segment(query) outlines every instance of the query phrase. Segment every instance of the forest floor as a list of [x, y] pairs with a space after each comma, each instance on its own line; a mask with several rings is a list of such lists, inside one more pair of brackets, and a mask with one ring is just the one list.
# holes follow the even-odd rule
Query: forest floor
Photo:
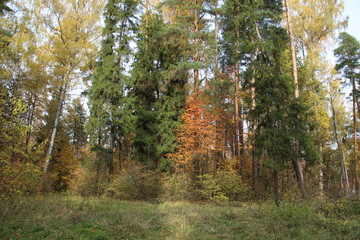
[[218, 205], [198, 203], [169, 202], [159, 203], [128, 201], [109, 199], [72, 197], [55, 195], [50, 195], [39, 197], [31, 197], [14, 200], [0, 201], [0, 239], [142, 239], [189, 239], [193, 240], [198, 239], [360, 239], [360, 202], [356, 200], [345, 200], [329, 203], [315, 201], [295, 204], [283, 203], [278, 209], [272, 202], [252, 203], [240, 203], [224, 205]]

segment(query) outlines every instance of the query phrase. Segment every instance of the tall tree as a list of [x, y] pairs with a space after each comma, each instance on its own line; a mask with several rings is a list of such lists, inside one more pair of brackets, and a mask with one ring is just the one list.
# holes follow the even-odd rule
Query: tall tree
[[73, 100], [72, 104], [68, 106], [67, 110], [68, 116], [67, 114], [66, 121], [69, 129], [70, 141], [70, 142], [73, 147], [75, 151], [77, 151], [81, 148], [84, 147], [87, 142], [87, 136], [85, 130], [86, 116], [86, 112], [81, 102], [80, 98], [77, 98]]
[[207, 35], [207, 25], [208, 19], [206, 19], [207, 14], [208, 10], [206, 6], [209, 0], [165, 0], [163, 4], [164, 4], [165, 8], [165, 14], [166, 18], [180, 27], [182, 27], [186, 32], [187, 40], [189, 45], [187, 46], [192, 50], [188, 53], [191, 54], [191, 61], [187, 61], [192, 70], [193, 89], [197, 88], [203, 83], [204, 78], [201, 78], [201, 71], [205, 68], [205, 64], [204, 60], [206, 57], [204, 51], [206, 45]]
[[57, 86], [58, 90], [58, 96], [56, 96], [59, 100], [54, 124], [52, 128], [44, 169], [45, 172], [49, 172], [51, 167], [52, 161], [51, 159], [54, 148], [55, 140], [58, 130], [60, 119], [65, 101], [66, 95], [70, 88], [75, 84], [75, 80], [79, 77], [79, 72], [86, 72], [91, 65], [89, 64], [96, 54], [96, 41], [100, 34], [99, 20], [103, 5], [103, 1], [70, 0], [64, 1], [44, 1], [40, 0], [35, 2], [38, 11], [37, 13], [44, 30], [48, 35], [44, 36], [47, 42], [51, 47], [43, 45], [42, 50], [47, 54], [49, 66], [55, 78], [53, 84]]
[[352, 96], [353, 128], [353, 144], [354, 172], [355, 190], [358, 195], [359, 193], [359, 176], [357, 152], [357, 112], [356, 108], [358, 87], [357, 81], [359, 81], [360, 77], [359, 69], [360, 65], [360, 44], [358, 40], [346, 32], [342, 32], [339, 37], [340, 41], [340, 44], [338, 48], [333, 51], [337, 59], [336, 69], [342, 72], [343, 76], [350, 82], [352, 89]]
[[[184, 104], [186, 91], [185, 87], [188, 77], [188, 70], [186, 62], [187, 46], [183, 30], [174, 25], [166, 26], [162, 18], [156, 14], [149, 14], [147, 17], [147, 25], [144, 21], [141, 27], [142, 31], [139, 33], [138, 50], [135, 56], [136, 60], [133, 65], [130, 96], [132, 103], [131, 108], [135, 116], [133, 144], [134, 149], [133, 158], [146, 164], [151, 168], [165, 168], [169, 167], [169, 163], [166, 157], [167, 154], [174, 151], [176, 146], [176, 135], [175, 130], [179, 123], [181, 110]], [[162, 40], [167, 38], [167, 42]]]
[[[296, 98], [293, 93], [294, 87], [291, 75], [291, 66], [287, 65], [290, 59], [287, 49], [287, 40], [285, 30], [280, 27], [271, 27], [272, 31], [268, 33], [269, 40], [260, 53], [259, 66], [262, 70], [258, 72], [259, 77], [255, 83], [256, 93], [256, 105], [251, 114], [257, 123], [255, 135], [255, 149], [258, 157], [264, 159], [264, 163], [274, 170], [275, 201], [279, 203], [279, 191], [277, 187], [278, 173], [284, 169], [286, 164], [289, 161], [293, 162], [302, 159], [308, 162], [315, 161], [318, 156], [308, 132], [307, 116], [306, 109], [300, 99]], [[295, 138], [298, 142], [298, 151], [293, 151]]]
[[336, 79], [328, 83], [330, 89], [329, 93], [330, 103], [330, 108], [332, 117], [331, 122], [332, 123], [334, 140], [337, 146], [337, 150], [340, 161], [340, 169], [341, 187], [346, 197], [350, 191], [347, 167], [345, 156], [345, 148], [343, 143], [343, 139], [345, 136], [344, 126], [345, 124], [345, 112], [344, 103], [340, 91], [341, 88], [339, 80]]
[[210, 101], [209, 95], [199, 90], [196, 90], [186, 99], [185, 110], [182, 116], [182, 122], [179, 128], [177, 142], [178, 140], [179, 145], [176, 153], [170, 154], [170, 158], [173, 159], [175, 171], [180, 172], [189, 172], [198, 175], [202, 175], [206, 173], [214, 172], [214, 167], [216, 170], [216, 162], [211, 161], [211, 155], [213, 151], [216, 151], [218, 134], [222, 134], [217, 130], [217, 126], [216, 122], [220, 120], [220, 116], [213, 112], [214, 109], [210, 106], [209, 107]]
[[117, 147], [119, 155], [126, 139], [126, 134], [129, 127], [127, 119], [129, 116], [126, 111], [126, 91], [128, 83], [128, 74], [129, 62], [133, 54], [130, 45], [134, 38], [138, 29], [138, 23], [137, 16], [139, 2], [131, 0], [109, 0], [105, 7], [104, 17], [105, 19], [105, 26], [103, 30], [103, 38], [101, 50], [99, 58], [89, 94], [90, 114], [89, 120], [87, 124], [87, 130], [90, 135], [90, 144], [94, 146], [96, 145], [102, 149], [107, 148], [113, 153]]
[[242, 87], [240, 81], [240, 62], [244, 54], [240, 48], [240, 42], [242, 38], [241, 34], [243, 34], [244, 24], [243, 17], [242, 13], [244, 5], [244, 1], [237, 1], [229, 0], [224, 3], [223, 7], [223, 11], [225, 16], [223, 19], [223, 31], [225, 46], [225, 53], [227, 56], [227, 63], [231, 72], [234, 84], [233, 102], [234, 104], [234, 154], [236, 159], [239, 163], [239, 172], [241, 172], [242, 165], [241, 161], [240, 156], [243, 152], [244, 141], [243, 134], [243, 121], [242, 117], [241, 94], [240, 92]]

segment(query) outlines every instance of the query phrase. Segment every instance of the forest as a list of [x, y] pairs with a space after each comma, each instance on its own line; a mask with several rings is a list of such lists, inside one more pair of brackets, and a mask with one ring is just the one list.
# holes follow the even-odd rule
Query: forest
[[[45, 0], [0, 0], [0, 239], [356, 239], [360, 238], [360, 217], [358, 141], [358, 118], [360, 114], [360, 42], [346, 31], [349, 18], [344, 13], [344, 0]], [[59, 221], [67, 230], [59, 231], [55, 213], [63, 216]], [[251, 229], [253, 223], [260, 228], [248, 232], [233, 229]], [[26, 216], [36, 216], [39, 222], [32, 223]], [[269, 216], [281, 223], [277, 229]], [[231, 225], [232, 220], [238, 224], [250, 221], [249, 225]]]

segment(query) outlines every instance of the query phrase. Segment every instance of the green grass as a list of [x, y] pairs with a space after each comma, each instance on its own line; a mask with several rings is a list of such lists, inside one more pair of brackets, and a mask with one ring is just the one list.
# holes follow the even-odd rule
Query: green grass
[[[360, 239], [360, 212], [351, 211], [349, 203], [341, 203], [340, 208], [335, 204], [283, 204], [280, 208], [276, 208], [272, 203], [250, 204], [238, 204], [238, 206], [216, 206], [208, 204], [174, 203], [160, 203], [130, 202], [107, 199], [90, 198], [85, 201], [81, 198], [61, 196], [49, 196], [45, 197], [30, 197], [15, 201], [0, 201], [0, 239], [158, 239], [281, 239]], [[355, 202], [356, 209], [360, 206]]]

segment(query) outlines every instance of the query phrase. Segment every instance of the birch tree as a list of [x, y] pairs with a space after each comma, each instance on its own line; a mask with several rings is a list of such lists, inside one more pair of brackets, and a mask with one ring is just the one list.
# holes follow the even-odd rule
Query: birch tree
[[100, 38], [101, 28], [99, 20], [103, 7], [103, 1], [89, 0], [67, 0], [63, 1], [57, 0], [52, 1], [40, 0], [34, 2], [37, 9], [36, 16], [39, 20], [42, 28], [41, 32], [43, 35], [43, 44], [40, 49], [45, 52], [44, 56], [48, 59], [48, 70], [54, 77], [53, 85], [58, 89], [58, 94], [53, 96], [58, 98], [58, 103], [55, 120], [52, 129], [44, 168], [44, 172], [49, 172], [52, 164], [51, 159], [54, 147], [55, 140], [67, 93], [76, 83], [84, 72], [91, 70], [91, 61], [93, 61], [97, 52], [97, 40]]

